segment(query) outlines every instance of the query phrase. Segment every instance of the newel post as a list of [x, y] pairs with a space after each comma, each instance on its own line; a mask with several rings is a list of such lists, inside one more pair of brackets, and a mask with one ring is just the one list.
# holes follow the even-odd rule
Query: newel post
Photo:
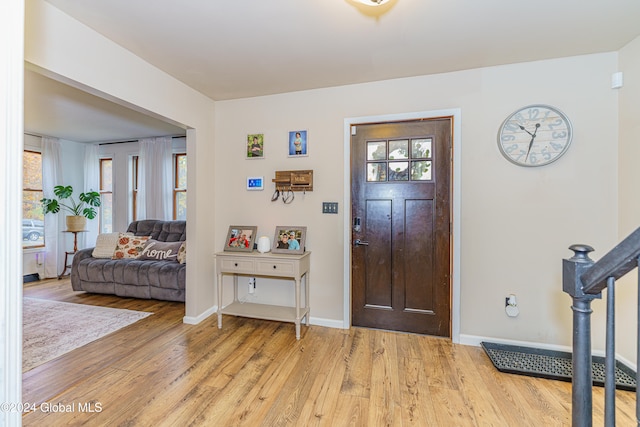
[[591, 331], [590, 316], [592, 312], [591, 301], [597, 298], [601, 298], [601, 294], [592, 295], [583, 293], [580, 276], [588, 270], [595, 262], [587, 255], [595, 249], [587, 245], [578, 244], [568, 247], [575, 253], [571, 259], [563, 259], [563, 291], [567, 293], [572, 297], [573, 322], [572, 382], [572, 425], [576, 427], [592, 427], [592, 368], [591, 345]]

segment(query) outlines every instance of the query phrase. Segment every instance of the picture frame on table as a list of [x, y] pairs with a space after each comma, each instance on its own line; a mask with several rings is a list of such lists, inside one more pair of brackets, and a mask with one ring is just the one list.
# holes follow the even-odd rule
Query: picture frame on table
[[307, 226], [276, 226], [275, 233], [272, 245], [272, 253], [293, 254], [303, 254], [305, 250], [306, 234], [307, 230]]
[[257, 226], [239, 226], [233, 225], [229, 227], [225, 242], [224, 251], [249, 252], [253, 251], [257, 230]]

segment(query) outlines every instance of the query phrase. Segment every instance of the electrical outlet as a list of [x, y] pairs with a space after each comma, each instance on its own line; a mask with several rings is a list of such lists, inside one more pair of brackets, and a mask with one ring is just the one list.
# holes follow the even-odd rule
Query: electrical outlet
[[338, 202], [323, 202], [322, 205], [322, 213], [325, 214], [338, 214]]
[[248, 279], [248, 290], [249, 294], [253, 294], [255, 291], [256, 283], [256, 279], [253, 277], [252, 277]]
[[505, 310], [506, 314], [510, 317], [517, 317], [519, 313], [519, 310], [516, 298], [516, 295], [512, 294], [511, 294], [505, 298]]

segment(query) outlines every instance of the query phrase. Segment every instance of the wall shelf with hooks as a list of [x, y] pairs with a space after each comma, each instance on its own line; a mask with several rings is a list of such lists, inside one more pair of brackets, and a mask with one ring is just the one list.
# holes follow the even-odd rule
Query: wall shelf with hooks
[[292, 171], [275, 171], [275, 178], [271, 180], [276, 184], [276, 190], [285, 191], [313, 191], [313, 170], [296, 170]]

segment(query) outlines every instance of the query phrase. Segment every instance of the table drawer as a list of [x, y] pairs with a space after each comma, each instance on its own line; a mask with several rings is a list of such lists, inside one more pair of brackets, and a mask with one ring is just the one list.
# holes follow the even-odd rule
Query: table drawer
[[256, 274], [275, 275], [273, 276], [282, 275], [291, 275], [295, 273], [295, 266], [294, 262], [284, 261], [263, 261], [261, 260], [256, 262]]
[[241, 272], [254, 273], [254, 261], [250, 259], [231, 258], [229, 259], [221, 259], [221, 271], [226, 272]]

